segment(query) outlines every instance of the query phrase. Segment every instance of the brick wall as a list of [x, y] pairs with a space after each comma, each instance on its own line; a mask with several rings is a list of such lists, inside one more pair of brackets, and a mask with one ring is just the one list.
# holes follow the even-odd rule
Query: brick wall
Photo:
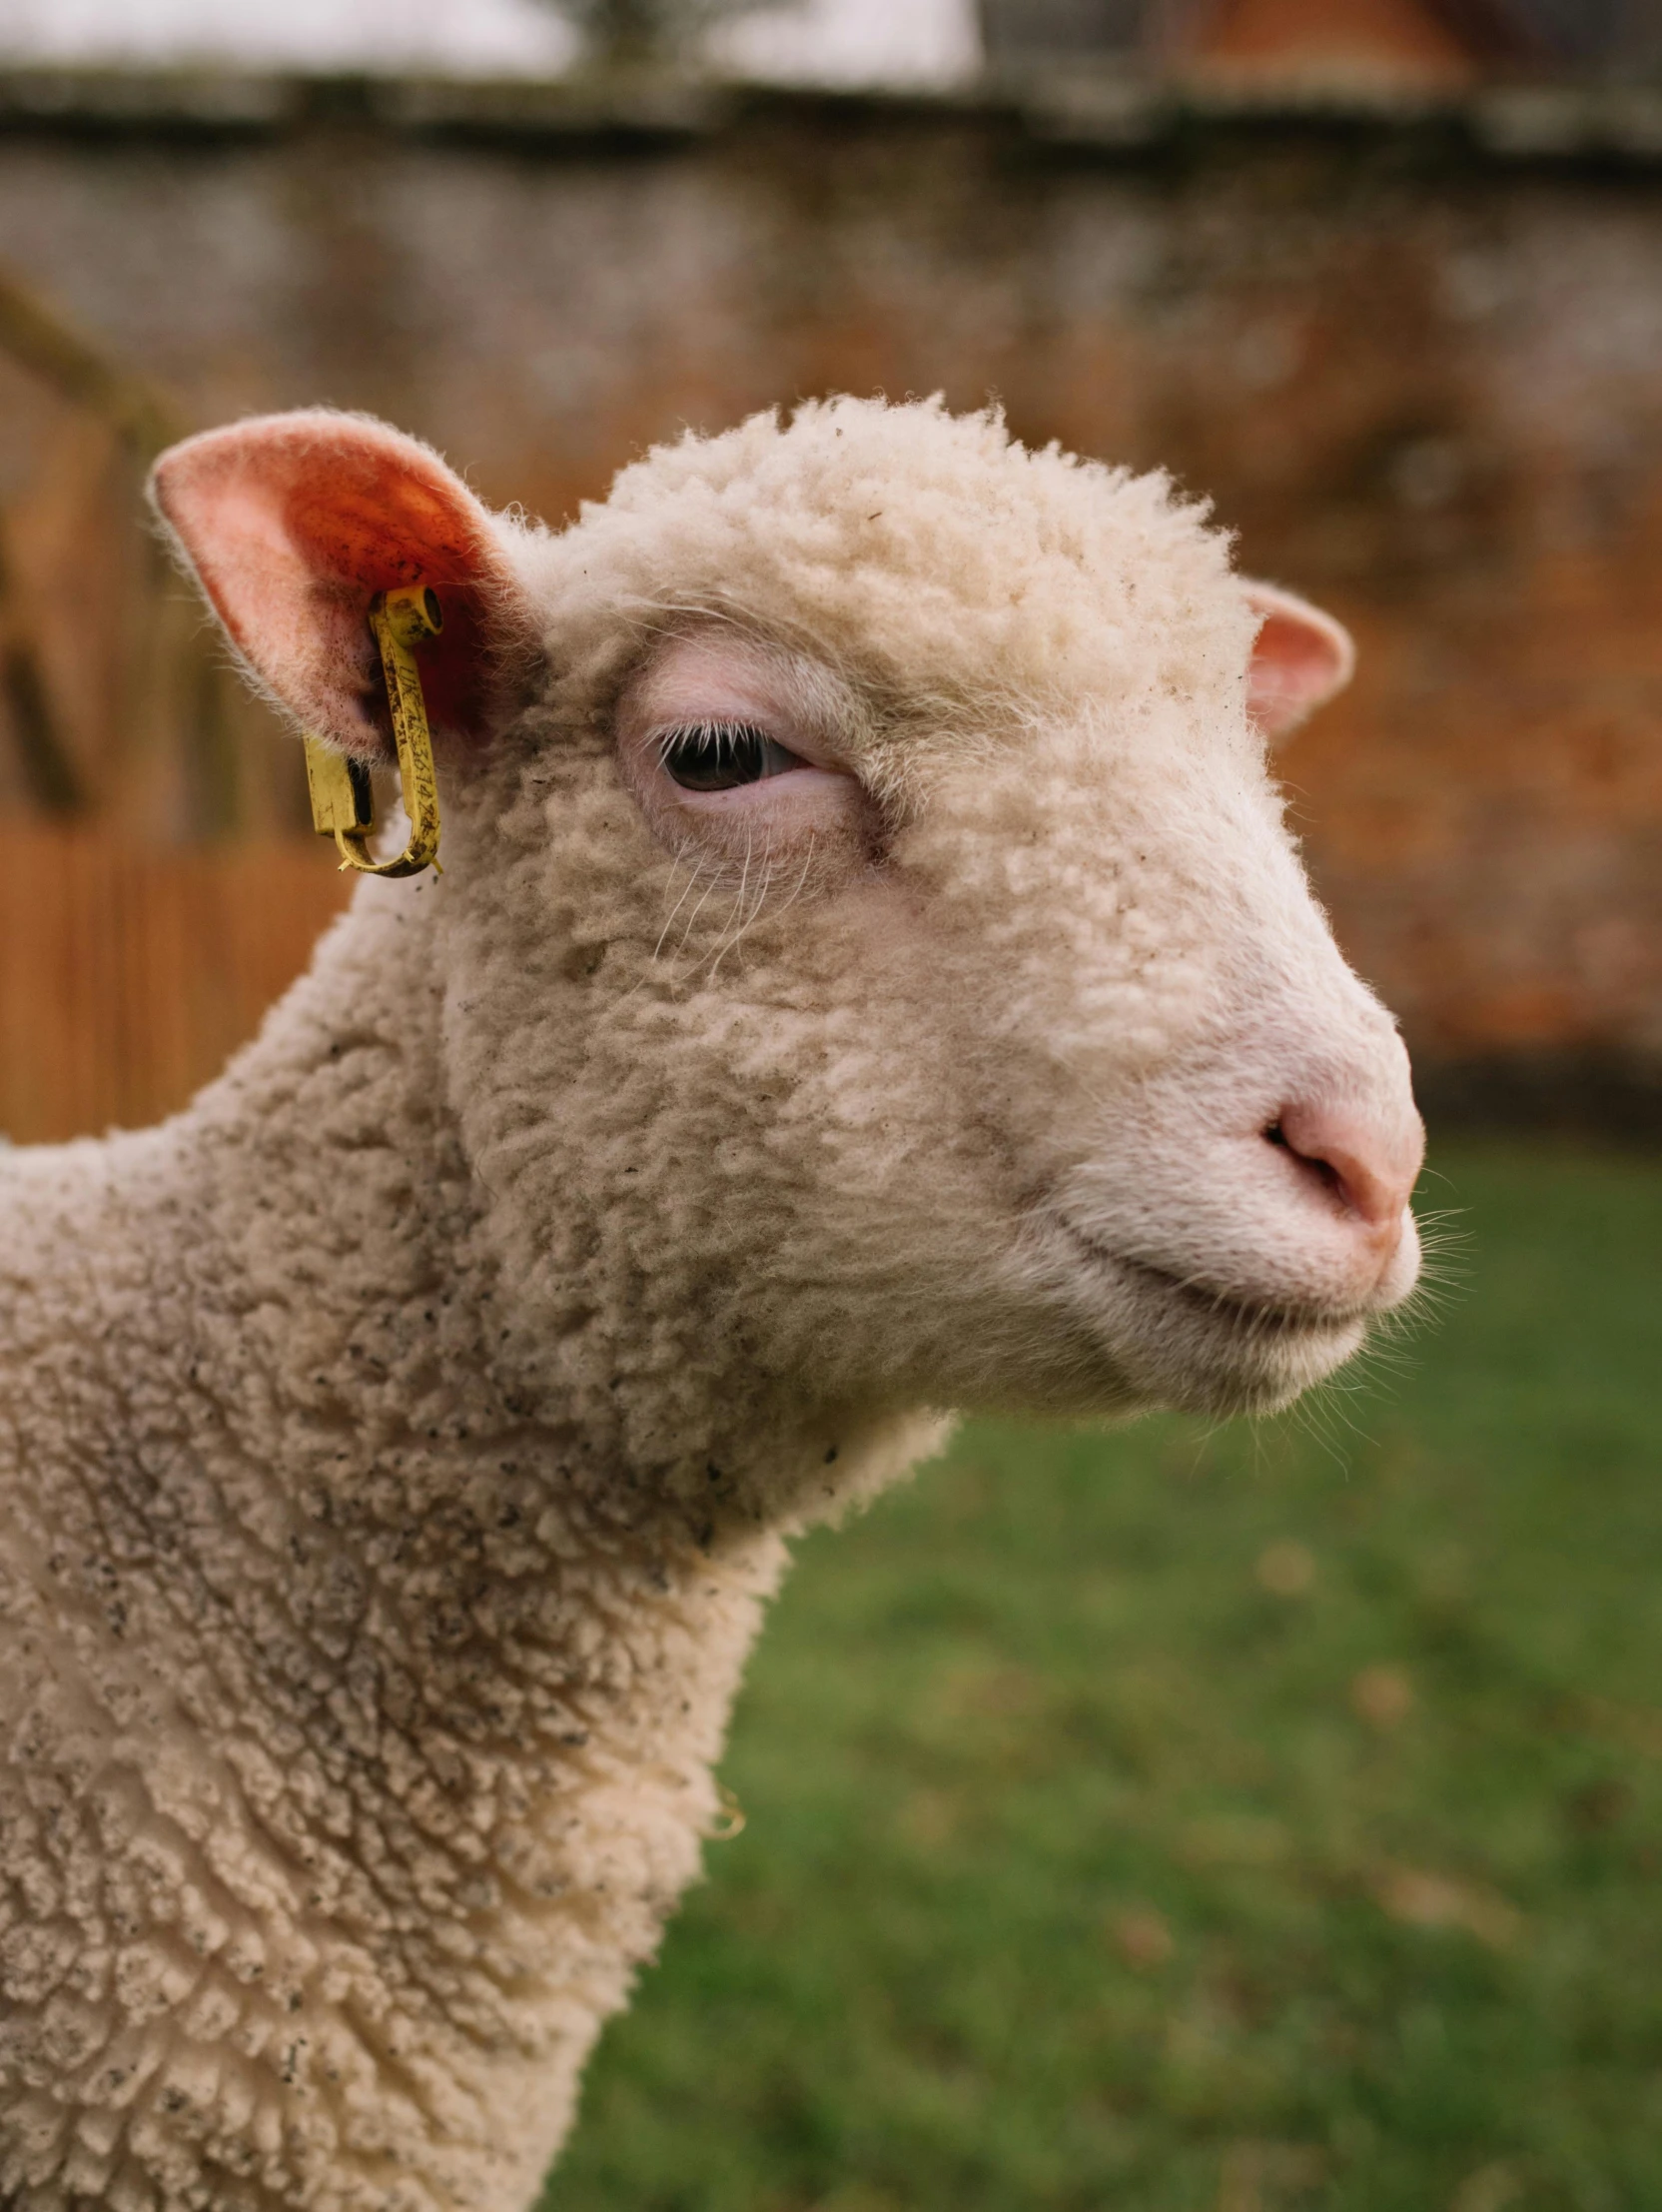
[[[7, 261], [204, 424], [252, 409], [326, 400], [376, 410], [439, 443], [485, 494], [559, 520], [645, 442], [827, 388], [1001, 396], [1020, 435], [1176, 473], [1239, 533], [1244, 563], [1321, 598], [1357, 630], [1359, 682], [1285, 757], [1297, 821], [1343, 942], [1401, 1013], [1428, 1070], [1654, 1070], [1662, 1059], [1662, 118], [1634, 96], [1498, 95], [1455, 107], [1348, 116], [1233, 110], [1064, 86], [1021, 107], [667, 92], [629, 111], [533, 90], [83, 84], [56, 91], [0, 82], [0, 233]], [[97, 427], [0, 362], [0, 498], [58, 701], [85, 778], [131, 842], [221, 819], [274, 832], [299, 820], [299, 761], [257, 709], [169, 694], [139, 680], [156, 630], [126, 468]]]

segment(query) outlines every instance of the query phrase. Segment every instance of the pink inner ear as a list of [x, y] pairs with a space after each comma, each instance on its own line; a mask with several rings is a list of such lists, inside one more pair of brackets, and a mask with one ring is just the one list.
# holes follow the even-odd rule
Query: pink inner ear
[[154, 498], [235, 642], [260, 675], [303, 723], [364, 757], [386, 754], [388, 719], [367, 612], [376, 591], [423, 581], [438, 590], [445, 618], [441, 636], [419, 650], [424, 690], [435, 726], [480, 735], [501, 703], [530, 627], [484, 509], [433, 453], [384, 426], [349, 417], [307, 413], [254, 420], [187, 441], [162, 457], [153, 479]]
[[1247, 702], [1249, 716], [1271, 741], [1283, 737], [1349, 681], [1354, 669], [1354, 647], [1347, 631], [1337, 621], [1297, 595], [1248, 579], [1246, 590], [1250, 604], [1263, 616], [1249, 664]]

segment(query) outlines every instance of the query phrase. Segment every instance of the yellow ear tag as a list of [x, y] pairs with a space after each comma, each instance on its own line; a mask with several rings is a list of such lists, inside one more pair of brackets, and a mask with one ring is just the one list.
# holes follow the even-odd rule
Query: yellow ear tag
[[395, 859], [377, 862], [365, 842], [374, 825], [370, 778], [365, 764], [330, 748], [309, 733], [303, 740], [314, 823], [320, 834], [333, 837], [342, 857], [341, 867], [385, 877], [408, 877], [437, 863], [440, 824], [431, 740], [414, 647], [441, 633], [443, 612], [431, 587], [416, 586], [378, 594], [370, 606], [370, 622], [381, 651], [410, 835], [405, 850]]

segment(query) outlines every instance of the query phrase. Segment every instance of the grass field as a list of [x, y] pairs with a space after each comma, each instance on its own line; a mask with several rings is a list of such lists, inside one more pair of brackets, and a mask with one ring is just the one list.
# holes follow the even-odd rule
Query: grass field
[[1662, 1164], [1537, 1150], [1477, 1149], [1439, 1158], [1428, 1202], [1465, 1209], [1449, 1308], [1319, 1419], [1214, 1432], [1171, 1419], [1104, 1436], [986, 1425], [856, 1525], [808, 1541], [755, 1659], [724, 1769], [750, 1825], [722, 1846], [590, 2073], [582, 2121], [545, 2202], [566, 2212], [1644, 2212], [1662, 2205]]

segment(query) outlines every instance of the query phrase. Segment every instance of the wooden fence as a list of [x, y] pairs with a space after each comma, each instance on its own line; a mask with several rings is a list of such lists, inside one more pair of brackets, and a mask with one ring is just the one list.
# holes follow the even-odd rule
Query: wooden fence
[[62, 827], [0, 823], [0, 1132], [17, 1142], [41, 1141], [149, 1122], [183, 1104], [257, 1028], [263, 1013], [305, 966], [318, 934], [344, 903], [349, 889], [321, 842], [297, 839], [169, 849], [136, 845], [104, 826]]

